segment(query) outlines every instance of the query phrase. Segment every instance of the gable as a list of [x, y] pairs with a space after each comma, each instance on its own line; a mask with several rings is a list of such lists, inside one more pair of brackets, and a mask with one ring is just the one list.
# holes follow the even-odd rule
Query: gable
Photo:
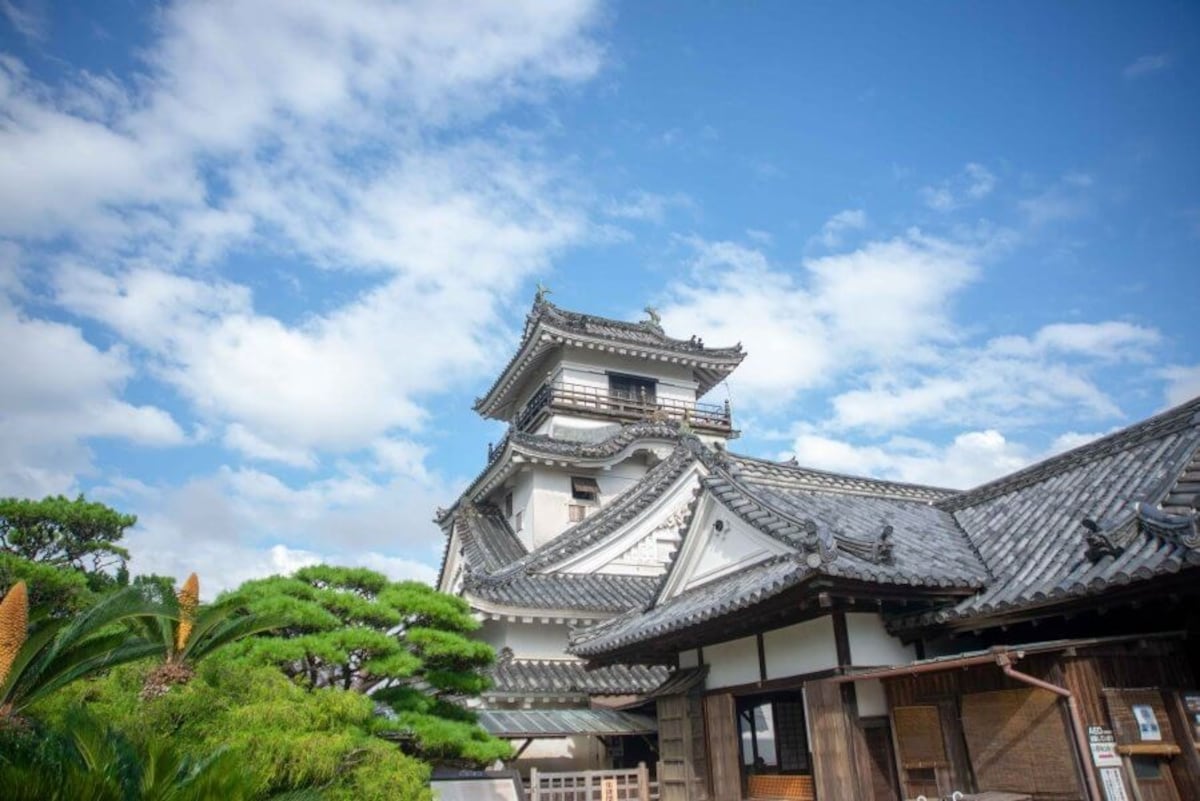
[[665, 572], [679, 546], [699, 483], [699, 465], [693, 464], [676, 479], [671, 487], [632, 519], [625, 523], [617, 530], [591, 546], [547, 568], [548, 572], [583, 574], [599, 573], [621, 575], [660, 575]]
[[689, 590], [695, 589], [724, 576], [775, 557], [794, 552], [788, 546], [764, 534], [730, 513], [706, 491], [700, 498], [695, 514], [688, 529], [681, 552], [657, 600], [660, 603]]

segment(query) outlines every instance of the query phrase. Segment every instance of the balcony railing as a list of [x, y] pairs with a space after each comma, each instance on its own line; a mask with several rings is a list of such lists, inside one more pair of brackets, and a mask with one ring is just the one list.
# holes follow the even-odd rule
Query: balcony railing
[[555, 412], [629, 421], [651, 418], [657, 414], [672, 420], [685, 420], [693, 428], [727, 434], [732, 433], [730, 403], [718, 404], [692, 402], [658, 396], [642, 391], [635, 393], [615, 393], [607, 389], [583, 385], [557, 382], [542, 385], [518, 414], [515, 424], [518, 430], [528, 430], [538, 423], [544, 415]]

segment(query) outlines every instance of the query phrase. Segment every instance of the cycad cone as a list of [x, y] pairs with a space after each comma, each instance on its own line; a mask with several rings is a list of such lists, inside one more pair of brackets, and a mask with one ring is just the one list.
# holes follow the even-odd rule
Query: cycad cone
[[19, 581], [9, 591], [0, 603], [0, 686], [3, 686], [8, 677], [9, 672], [27, 636], [28, 616], [28, 604], [27, 589], [24, 581]]
[[199, 600], [199, 584], [197, 575], [193, 572], [189, 576], [178, 594], [180, 616], [175, 645], [176, 652], [182, 652], [187, 643], [191, 633]]

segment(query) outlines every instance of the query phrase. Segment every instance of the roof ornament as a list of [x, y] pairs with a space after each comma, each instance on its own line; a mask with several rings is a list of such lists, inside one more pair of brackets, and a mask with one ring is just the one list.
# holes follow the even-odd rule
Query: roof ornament
[[1200, 510], [1184, 514], [1171, 514], [1163, 511], [1148, 503], [1140, 502], [1136, 506], [1136, 513], [1140, 530], [1144, 533], [1160, 540], [1178, 545], [1191, 550], [1200, 549]]
[[655, 306], [648, 305], [642, 310], [647, 314], [649, 319], [643, 322], [643, 325], [656, 331], [662, 334], [661, 317]]
[[1090, 562], [1095, 563], [1107, 556], [1115, 559], [1121, 556], [1125, 549], [1124, 545], [1119, 541], [1117, 536], [1120, 532], [1116, 530], [1102, 528], [1099, 523], [1090, 518], [1084, 518], [1080, 524], [1085, 532], [1083, 536], [1087, 547], [1085, 555]]
[[540, 281], [538, 281], [536, 285], [535, 300], [534, 302], [535, 306], [540, 306], [548, 303], [547, 296], [553, 293], [551, 289]]
[[837, 557], [837, 548], [833, 530], [829, 527], [821, 528], [810, 518], [804, 520], [802, 526], [801, 543], [806, 551], [805, 562], [808, 567], [815, 569], [831, 562]]

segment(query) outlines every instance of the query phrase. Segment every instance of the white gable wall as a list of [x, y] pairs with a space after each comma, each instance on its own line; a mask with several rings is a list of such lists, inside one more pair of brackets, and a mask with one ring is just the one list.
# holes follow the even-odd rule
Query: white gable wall
[[[766, 535], [732, 515], [728, 510], [706, 494], [699, 503], [695, 517], [685, 538], [680, 555], [660, 597], [661, 602], [684, 592], [701, 586], [728, 574], [779, 555], [791, 553], [792, 549]], [[716, 530], [716, 522], [721, 522], [721, 531]]]

